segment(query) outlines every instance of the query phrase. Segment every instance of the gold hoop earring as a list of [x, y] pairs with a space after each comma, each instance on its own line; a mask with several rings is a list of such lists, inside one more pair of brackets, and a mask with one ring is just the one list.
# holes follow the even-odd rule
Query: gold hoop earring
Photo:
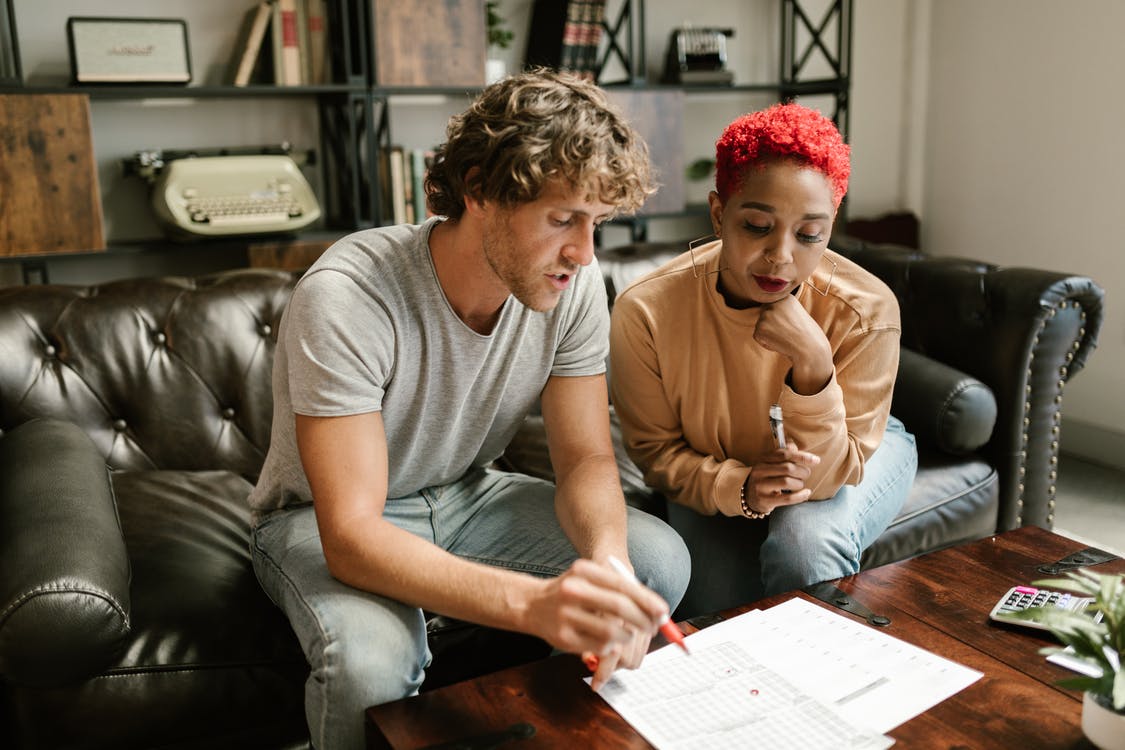
[[693, 274], [693, 278], [699, 278], [701, 274], [697, 266], [694, 251], [697, 246], [720, 239], [717, 234], [712, 233], [693, 240], [688, 243], [688, 248], [691, 258]]
[[828, 262], [831, 263], [832, 267], [828, 281], [823, 291], [817, 288], [812, 282], [810, 276], [807, 282], [811, 289], [822, 296], [827, 296], [831, 286], [836, 271], [838, 266], [836, 262], [828, 258]]

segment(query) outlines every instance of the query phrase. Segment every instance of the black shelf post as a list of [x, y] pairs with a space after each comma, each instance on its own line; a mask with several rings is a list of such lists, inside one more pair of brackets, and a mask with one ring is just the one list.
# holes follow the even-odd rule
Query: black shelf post
[[17, 33], [15, 23], [15, 10], [13, 0], [4, 0], [0, 6], [0, 86], [10, 86], [17, 87], [22, 85], [23, 81]]
[[333, 41], [337, 45], [337, 54], [333, 55], [333, 77], [352, 88], [346, 94], [321, 96], [318, 109], [324, 167], [325, 208], [328, 225], [354, 230], [373, 225], [377, 220], [378, 195], [372, 195], [370, 175], [372, 159], [376, 158], [372, 123], [373, 103], [370, 88], [372, 78], [370, 50], [370, 4], [364, 0], [333, 0], [329, 4], [329, 29], [335, 29]]
[[[625, 84], [638, 85], [646, 82], [645, 58], [645, 16], [643, 0], [624, 0], [614, 21], [610, 23], [608, 15], [600, 22], [608, 45], [598, 61], [595, 70], [595, 77], [601, 85], [612, 85]], [[600, 75], [608, 63], [616, 58], [626, 70], [626, 80], [609, 82], [600, 81]]]
[[[851, 51], [853, 32], [853, 0], [834, 0], [825, 10], [818, 24], [814, 22], [800, 0], [781, 0], [781, 49], [779, 94], [784, 102], [802, 95], [832, 95], [835, 104], [833, 119], [844, 138], [848, 138], [851, 65]], [[827, 63], [832, 74], [829, 78], [810, 79], [806, 72], [808, 63], [817, 57]], [[799, 39], [802, 31], [808, 35], [806, 40]], [[830, 28], [836, 31], [832, 39], [828, 34]]]

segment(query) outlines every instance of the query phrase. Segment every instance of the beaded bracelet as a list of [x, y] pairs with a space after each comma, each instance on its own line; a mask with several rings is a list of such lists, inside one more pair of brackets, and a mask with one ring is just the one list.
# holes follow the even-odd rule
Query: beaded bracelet
[[755, 520], [759, 519], [763, 519], [770, 515], [770, 511], [763, 512], [755, 511], [748, 506], [745, 495], [745, 481], [740, 487], [739, 497], [741, 512], [747, 518]]

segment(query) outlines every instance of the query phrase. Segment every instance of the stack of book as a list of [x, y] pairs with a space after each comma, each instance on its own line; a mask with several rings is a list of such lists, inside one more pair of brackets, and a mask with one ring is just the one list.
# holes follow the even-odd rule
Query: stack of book
[[432, 214], [427, 205], [424, 187], [425, 174], [434, 159], [434, 151], [426, 149], [406, 149], [398, 144], [380, 150], [380, 183], [382, 202], [382, 216], [390, 218], [392, 224], [403, 224], [420, 223]]
[[230, 81], [235, 86], [245, 86], [252, 83], [288, 86], [324, 84], [328, 82], [326, 25], [327, 17], [326, 0], [263, 0], [246, 11], [238, 41], [232, 51]]
[[606, 0], [535, 0], [525, 61], [528, 66], [543, 66], [576, 73], [581, 77], [596, 80], [599, 72], [598, 49], [603, 36]]

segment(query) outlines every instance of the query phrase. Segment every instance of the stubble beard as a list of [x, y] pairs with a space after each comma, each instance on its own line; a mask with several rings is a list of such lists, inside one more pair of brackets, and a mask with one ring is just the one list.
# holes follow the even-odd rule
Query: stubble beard
[[528, 268], [515, 245], [511, 240], [512, 233], [506, 218], [490, 222], [485, 228], [482, 239], [484, 256], [491, 269], [508, 289], [511, 295], [527, 308], [537, 312], [547, 312], [555, 308], [560, 296], [545, 294], [543, 274]]

